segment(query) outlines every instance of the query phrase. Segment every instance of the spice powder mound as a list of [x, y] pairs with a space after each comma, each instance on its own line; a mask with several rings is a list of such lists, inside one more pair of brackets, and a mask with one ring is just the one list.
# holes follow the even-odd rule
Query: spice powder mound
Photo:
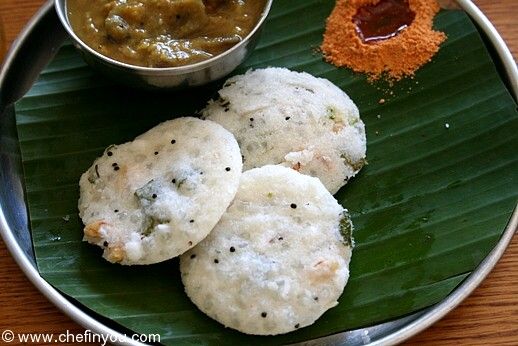
[[441, 8], [436, 0], [408, 0], [408, 5], [415, 14], [415, 18], [410, 25], [393, 37], [373, 42], [363, 42], [354, 23], [354, 17], [361, 7], [378, 4], [381, 0], [338, 0], [335, 7], [327, 20], [326, 29], [321, 47], [325, 60], [339, 67], [348, 67], [357, 72], [367, 73], [371, 81], [384, 77], [391, 81], [398, 81], [404, 77], [413, 76], [416, 70], [431, 60], [434, 55], [438, 52], [440, 44], [445, 41], [446, 35], [441, 32], [434, 31], [432, 27], [434, 18]]

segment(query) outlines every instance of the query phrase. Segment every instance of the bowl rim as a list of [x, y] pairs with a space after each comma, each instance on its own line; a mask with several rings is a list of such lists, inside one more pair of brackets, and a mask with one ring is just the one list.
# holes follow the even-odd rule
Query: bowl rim
[[249, 41], [262, 27], [271, 9], [273, 0], [265, 0], [265, 6], [258, 21], [250, 32], [239, 42], [230, 48], [221, 53], [210, 58], [196, 63], [173, 67], [149, 67], [130, 64], [119, 61], [102, 54], [92, 48], [82, 40], [78, 36], [74, 31], [68, 19], [66, 8], [66, 2], [69, 0], [48, 0], [54, 2], [54, 6], [61, 23], [69, 35], [73, 40], [75, 44], [79, 45], [81, 49], [92, 55], [99, 60], [108, 65], [121, 69], [149, 75], [172, 74], [176, 75], [185, 74], [205, 69], [230, 54]]
[[[402, 342], [424, 330], [443, 317], [457, 306], [474, 291], [494, 267], [505, 251], [512, 239], [518, 227], [518, 205], [498, 243], [476, 269], [446, 298], [441, 302], [422, 311], [409, 323], [386, 336], [374, 341], [368, 345], [394, 345]], [[112, 335], [118, 338], [117, 344], [124, 345], [145, 345], [107, 326], [74, 304], [59, 291], [52, 286], [41, 277], [35, 265], [27, 256], [17, 241], [11, 228], [7, 222], [1, 207], [0, 210], [0, 233], [8, 250], [24, 274], [35, 287], [61, 311], [83, 327], [99, 334]], [[496, 50], [504, 66], [515, 100], [518, 100], [518, 68], [508, 48], [492, 24], [471, 0], [457, 0], [457, 2], [479, 26], [486, 34]], [[50, 10], [53, 6], [53, 0], [50, 0], [36, 13], [16, 39], [7, 54], [0, 72], [0, 84], [3, 83], [9, 70], [21, 48], [25, 39], [34, 29], [36, 25]], [[347, 334], [353, 331], [348, 331], [308, 341], [304, 345], [318, 345], [345, 344], [348, 340]]]

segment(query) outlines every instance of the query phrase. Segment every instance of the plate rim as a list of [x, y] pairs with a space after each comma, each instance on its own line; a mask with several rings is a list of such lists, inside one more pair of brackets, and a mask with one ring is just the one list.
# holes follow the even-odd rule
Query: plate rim
[[[455, 308], [474, 291], [493, 269], [508, 247], [518, 228], [518, 204], [498, 243], [472, 273], [451, 293], [444, 300], [424, 310], [413, 321], [383, 337], [367, 344], [372, 346], [398, 344], [423, 331], [439, 320]], [[2, 208], [0, 208], [0, 234], [9, 252], [19, 267], [32, 284], [54, 305], [66, 315], [83, 327], [96, 333], [116, 336], [120, 345], [145, 345], [102, 323], [67, 299], [64, 295], [44, 280], [40, 275], [37, 269], [18, 243], [4, 215]], [[501, 60], [510, 83], [510, 87], [515, 100], [518, 100], [518, 68], [508, 47], [493, 25], [478, 7], [470, 0], [456, 0], [459, 5], [484, 32], [492, 44]], [[0, 84], [2, 84], [24, 41], [30, 34], [36, 25], [48, 12], [54, 9], [53, 0], [48, 0], [35, 14], [13, 42], [4, 60], [0, 73]], [[316, 345], [346, 344], [352, 331], [347, 331], [307, 341], [307, 344]]]

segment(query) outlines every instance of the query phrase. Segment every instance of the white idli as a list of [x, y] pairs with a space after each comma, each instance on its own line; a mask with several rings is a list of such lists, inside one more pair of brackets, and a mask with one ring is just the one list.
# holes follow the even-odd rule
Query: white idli
[[244, 170], [262, 166], [268, 164], [281, 164], [305, 174], [319, 178], [331, 193], [335, 193], [352, 177], [361, 169], [365, 162], [366, 150], [366, 139], [364, 125], [360, 118], [358, 109], [351, 99], [339, 88], [326, 79], [317, 78], [307, 73], [294, 72], [284, 68], [268, 68], [250, 71], [245, 74], [229, 78], [219, 92], [219, 98], [211, 101], [202, 112], [203, 117], [217, 122], [235, 135], [243, 155]]
[[220, 218], [232, 200], [237, 190], [242, 170], [242, 162], [239, 147], [233, 135], [216, 123], [193, 118], [180, 118], [162, 123], [130, 142], [108, 148], [81, 177], [79, 206], [80, 216], [85, 224], [84, 239], [103, 248], [103, 257], [109, 261], [127, 265], [156, 263], [178, 256], [204, 239]]
[[187, 294], [200, 310], [226, 326], [248, 334], [271, 335], [289, 332], [312, 324], [327, 310], [337, 305], [349, 275], [348, 267], [351, 254], [351, 237], [352, 225], [345, 211], [325, 188], [319, 180], [281, 166], [266, 166], [244, 172], [234, 201], [209, 236], [195, 247], [180, 257], [180, 269]]

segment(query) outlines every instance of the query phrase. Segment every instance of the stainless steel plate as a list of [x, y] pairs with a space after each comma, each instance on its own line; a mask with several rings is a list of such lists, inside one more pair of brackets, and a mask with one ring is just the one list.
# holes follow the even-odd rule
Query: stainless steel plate
[[[29, 230], [22, 180], [22, 170], [12, 104], [21, 97], [31, 86], [43, 68], [50, 60], [66, 37], [50, 1], [37, 13], [20, 35], [8, 54], [0, 74], [0, 233], [13, 257], [28, 278], [52, 303], [78, 323], [95, 333], [112, 334], [125, 341], [120, 344], [139, 345], [139, 343], [123, 336], [126, 330], [107, 319], [95, 314], [59, 292], [40, 277], [36, 267]], [[483, 280], [495, 265], [509, 244], [516, 230], [518, 223], [518, 208], [514, 213], [501, 239], [497, 245], [475, 271], [453, 292], [439, 304], [400, 319], [367, 328], [342, 333], [306, 342], [303, 345], [390, 345], [399, 343], [427, 328], [461, 303]], [[518, 99], [518, 69], [507, 47], [492, 25], [470, 0], [458, 0], [459, 5], [472, 17], [493, 45], [505, 73], [504, 77], [515, 98]]]

